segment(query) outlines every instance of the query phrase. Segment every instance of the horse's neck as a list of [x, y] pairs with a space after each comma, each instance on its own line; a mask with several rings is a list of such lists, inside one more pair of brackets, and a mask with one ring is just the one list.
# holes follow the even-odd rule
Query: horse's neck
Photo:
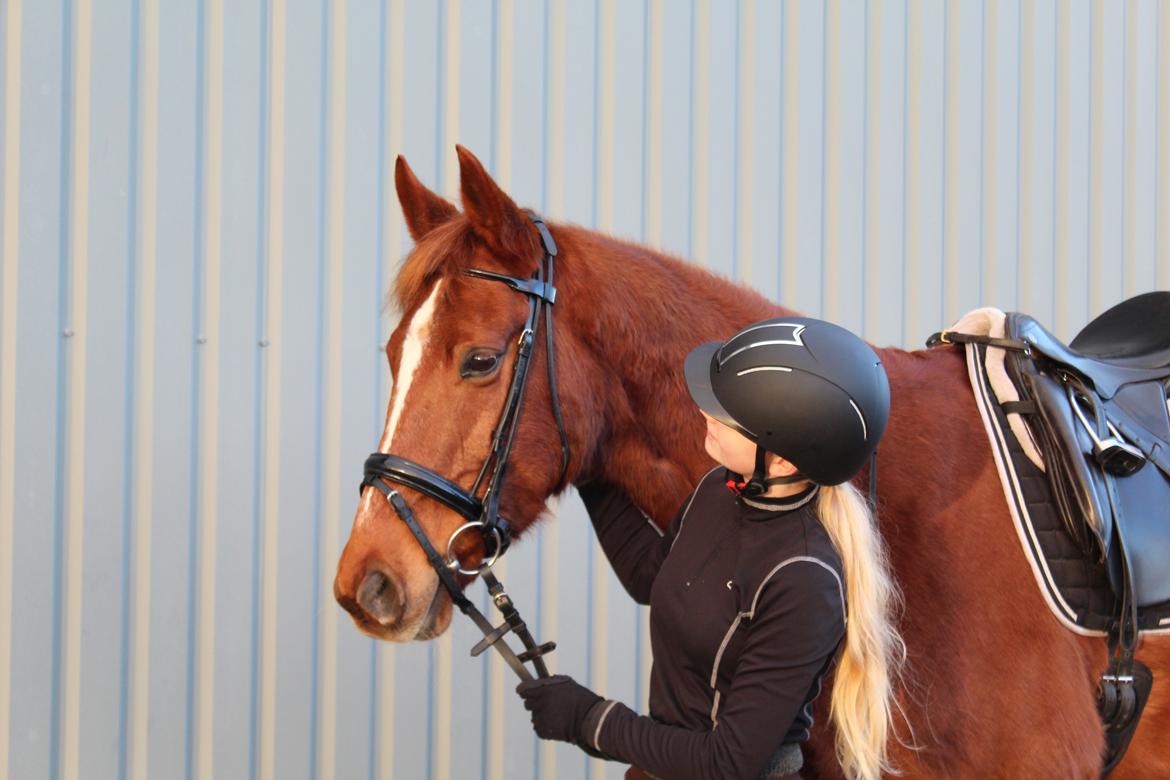
[[697, 479], [714, 465], [703, 449], [703, 422], [686, 390], [682, 369], [687, 352], [700, 343], [727, 338], [744, 325], [785, 311], [757, 293], [683, 261], [641, 247], [582, 230], [571, 230], [565, 242], [564, 301], [572, 300], [576, 332], [583, 338], [604, 376], [605, 440], [598, 443], [597, 476], [619, 484], [649, 513], [661, 522], [668, 519]]

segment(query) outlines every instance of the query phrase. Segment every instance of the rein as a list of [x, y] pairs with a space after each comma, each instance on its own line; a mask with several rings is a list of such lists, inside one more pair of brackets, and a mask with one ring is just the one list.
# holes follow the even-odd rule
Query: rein
[[[549, 676], [543, 656], [556, 648], [555, 642], [536, 643], [511, 599], [490, 569], [511, 544], [511, 526], [499, 513], [500, 496], [518, 426], [535, 340], [543, 319], [545, 323], [548, 380], [552, 409], [561, 441], [562, 463], [557, 485], [564, 483], [569, 464], [570, 450], [561, 412], [555, 376], [553, 324], [553, 305], [557, 296], [553, 281], [556, 244], [543, 220], [532, 211], [525, 211], [539, 233], [544, 253], [534, 277], [526, 279], [475, 269], [465, 270], [467, 276], [502, 283], [528, 297], [529, 313], [517, 344], [517, 354], [508, 393], [487, 455], [470, 490], [409, 459], [386, 453], [373, 453], [366, 459], [360, 493], [369, 485], [381, 492], [415, 537], [456, 606], [477, 625], [485, 637], [470, 650], [474, 657], [493, 647], [522, 681], [534, 679], [524, 664], [531, 661], [539, 678]], [[444, 555], [435, 549], [400, 492], [393, 485], [407, 486], [437, 501], [461, 515], [466, 521], [449, 536]], [[455, 573], [483, 579], [494, 604], [505, 620], [495, 627], [462, 592]], [[478, 529], [484, 541], [485, 558], [475, 569], [465, 569], [453, 550], [459, 535], [472, 528]], [[503, 638], [511, 630], [520, 640], [526, 649], [517, 655]], [[477, 498], [486, 476], [487, 480], [482, 499]]]

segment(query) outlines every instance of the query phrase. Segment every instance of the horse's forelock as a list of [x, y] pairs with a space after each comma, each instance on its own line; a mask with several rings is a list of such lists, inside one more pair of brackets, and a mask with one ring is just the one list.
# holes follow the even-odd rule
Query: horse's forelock
[[476, 241], [475, 233], [465, 217], [459, 216], [433, 230], [421, 239], [406, 259], [396, 279], [393, 294], [399, 311], [405, 312], [421, 302], [432, 281], [438, 276], [469, 267]]

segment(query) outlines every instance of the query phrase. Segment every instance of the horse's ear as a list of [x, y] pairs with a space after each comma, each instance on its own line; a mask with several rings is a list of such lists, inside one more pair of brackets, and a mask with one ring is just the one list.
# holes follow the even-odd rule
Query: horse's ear
[[423, 185], [415, 175], [403, 157], [399, 155], [396, 162], [395, 173], [395, 185], [408, 229], [412, 238], [417, 242], [430, 231], [451, 219], [458, 213], [455, 206]]
[[456, 145], [460, 166], [462, 197], [465, 212], [476, 234], [502, 259], [515, 259], [524, 263], [527, 271], [532, 259], [539, 256], [540, 246], [539, 239], [531, 221], [506, 193], [498, 186], [475, 156], [464, 147]]

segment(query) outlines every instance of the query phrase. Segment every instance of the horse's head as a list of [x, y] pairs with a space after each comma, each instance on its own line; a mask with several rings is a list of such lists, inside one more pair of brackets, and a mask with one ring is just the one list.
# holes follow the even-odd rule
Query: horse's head
[[[519, 337], [529, 315], [529, 300], [501, 283], [465, 274], [471, 268], [522, 278], [532, 276], [545, 254], [536, 226], [494, 182], [473, 155], [459, 147], [463, 212], [421, 184], [401, 157], [396, 166], [396, 187], [410, 233], [416, 243], [397, 279], [394, 291], [402, 318], [384, 348], [394, 379], [379, 451], [407, 458], [470, 490], [488, 454], [493, 434], [508, 393]], [[366, 634], [393, 641], [433, 638], [449, 626], [452, 603], [416, 539], [377, 490], [364, 489], [349, 539], [341, 556], [334, 584], [335, 596]], [[543, 325], [534, 349], [516, 436], [501, 496], [500, 510], [517, 537], [538, 518], [549, 496], [564, 487], [590, 457], [598, 379], [588, 371], [589, 355], [568, 327], [556, 327], [557, 380], [572, 457], [565, 479], [561, 480], [562, 446], [550, 399]], [[465, 518], [438, 502], [406, 487], [399, 488], [431, 543], [442, 554]], [[460, 534], [452, 550], [464, 567], [472, 568], [487, 552], [480, 534]], [[555, 278], [564, 301], [566, 274]]]

